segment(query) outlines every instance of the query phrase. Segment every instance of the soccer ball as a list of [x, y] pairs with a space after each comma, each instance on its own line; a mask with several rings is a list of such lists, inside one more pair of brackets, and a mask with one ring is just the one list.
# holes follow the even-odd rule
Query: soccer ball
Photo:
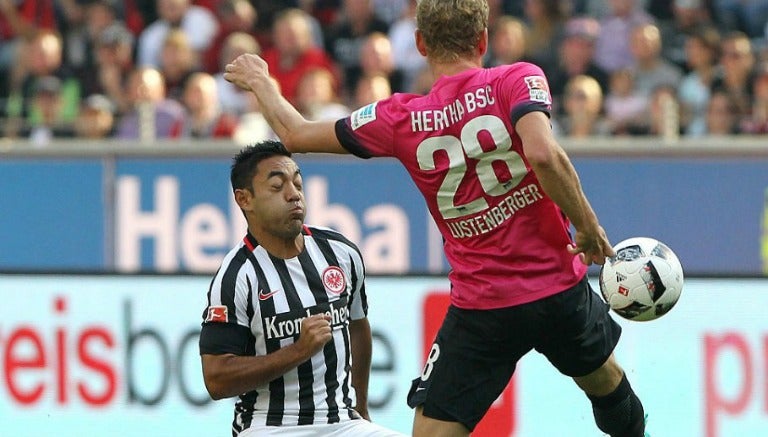
[[635, 321], [647, 321], [657, 319], [672, 309], [680, 297], [684, 281], [683, 270], [678, 258], [670, 248], [656, 239], [644, 237], [637, 237], [622, 241], [614, 246], [615, 256], [607, 259], [600, 272], [599, 285], [603, 297], [614, 312], [624, 318]]

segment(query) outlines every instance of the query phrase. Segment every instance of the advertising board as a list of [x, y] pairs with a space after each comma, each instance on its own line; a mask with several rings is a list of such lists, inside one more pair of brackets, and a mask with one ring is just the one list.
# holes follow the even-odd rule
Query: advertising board
[[[208, 273], [214, 270], [233, 243], [242, 239], [245, 227], [242, 215], [234, 204], [228, 179], [229, 157], [170, 158], [166, 157], [120, 157], [111, 159], [0, 159], [0, 197], [3, 201], [0, 222], [0, 271], [98, 271], [179, 273]], [[768, 264], [768, 159], [601, 158], [584, 157], [573, 159], [585, 190], [613, 242], [636, 236], [651, 236], [664, 242], [676, 252], [690, 274], [760, 275]], [[422, 273], [445, 273], [450, 269], [442, 253], [442, 242], [420, 196], [404, 169], [393, 160], [319, 159], [296, 155], [304, 175], [309, 223], [338, 229], [361, 247], [369, 272], [383, 274]]]
[[[0, 275], [0, 396], [0, 417], [3, 423], [2, 436], [81, 436], [87, 433], [120, 436], [174, 435], [197, 436], [229, 435], [233, 400], [210, 401], [202, 382], [197, 341], [209, 278], [205, 276], [31, 275]], [[768, 322], [761, 310], [768, 307], [768, 279], [688, 279], [680, 302], [669, 314], [651, 323], [620, 321], [624, 333], [616, 354], [649, 413], [648, 431], [654, 436], [701, 437], [755, 436], [768, 434]], [[413, 414], [404, 402], [411, 380], [420, 374], [424, 356], [446, 305], [448, 284], [442, 277], [371, 277], [367, 285], [374, 342], [369, 400], [374, 421], [408, 434]], [[570, 379], [560, 375], [535, 351], [522, 359], [513, 380], [473, 437], [598, 436], [588, 401]]]

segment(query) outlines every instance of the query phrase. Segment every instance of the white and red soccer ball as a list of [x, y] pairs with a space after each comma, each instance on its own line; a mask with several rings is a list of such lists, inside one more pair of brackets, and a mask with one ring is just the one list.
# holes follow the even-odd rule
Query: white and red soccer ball
[[622, 241], [614, 246], [615, 256], [607, 260], [600, 271], [599, 280], [600, 289], [604, 299], [615, 313], [627, 319], [637, 321], [649, 321], [660, 317], [672, 309], [680, 297], [684, 282], [683, 269], [675, 253], [667, 246], [656, 239], [644, 237], [637, 237]]

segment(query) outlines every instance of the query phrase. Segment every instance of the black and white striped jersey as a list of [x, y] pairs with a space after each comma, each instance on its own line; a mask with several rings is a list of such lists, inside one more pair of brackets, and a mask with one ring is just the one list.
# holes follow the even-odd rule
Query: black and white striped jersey
[[204, 312], [200, 344], [200, 354], [266, 355], [291, 344], [299, 337], [301, 320], [309, 315], [327, 312], [332, 318], [333, 339], [319, 353], [282, 376], [255, 390], [241, 395], [235, 407], [234, 435], [254, 424], [277, 426], [332, 423], [360, 417], [353, 409], [355, 396], [351, 383], [351, 351], [348, 321], [366, 318], [367, 304], [364, 282], [364, 264], [358, 248], [339, 233], [331, 229], [305, 226], [303, 230], [305, 247], [297, 257], [285, 260], [270, 256], [249, 233], [240, 244], [227, 254], [208, 291], [208, 306]]

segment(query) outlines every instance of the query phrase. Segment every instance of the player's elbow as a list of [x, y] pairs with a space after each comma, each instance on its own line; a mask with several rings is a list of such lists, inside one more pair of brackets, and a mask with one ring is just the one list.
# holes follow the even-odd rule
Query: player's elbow
[[[232, 383], [231, 379], [227, 377], [226, 371], [226, 367], [221, 366], [221, 360], [226, 360], [226, 357], [216, 356], [215, 359], [220, 361], [214, 361], [210, 360], [204, 361], [203, 370], [203, 378], [205, 387], [210, 397], [214, 400], [218, 400], [234, 396], [233, 391]], [[209, 355], [203, 357], [211, 358]]]
[[525, 152], [530, 165], [536, 170], [545, 170], [555, 168], [558, 166], [561, 161], [562, 157], [560, 153], [560, 147], [553, 143], [543, 142], [531, 147], [526, 147]]
[[224, 385], [217, 381], [213, 378], [204, 378], [206, 389], [211, 399], [215, 400], [219, 400], [227, 398], [233, 395], [228, 394]]
[[295, 132], [291, 131], [287, 131], [279, 138], [288, 151], [294, 153], [298, 153], [302, 151], [300, 147], [300, 141], [298, 136]]

